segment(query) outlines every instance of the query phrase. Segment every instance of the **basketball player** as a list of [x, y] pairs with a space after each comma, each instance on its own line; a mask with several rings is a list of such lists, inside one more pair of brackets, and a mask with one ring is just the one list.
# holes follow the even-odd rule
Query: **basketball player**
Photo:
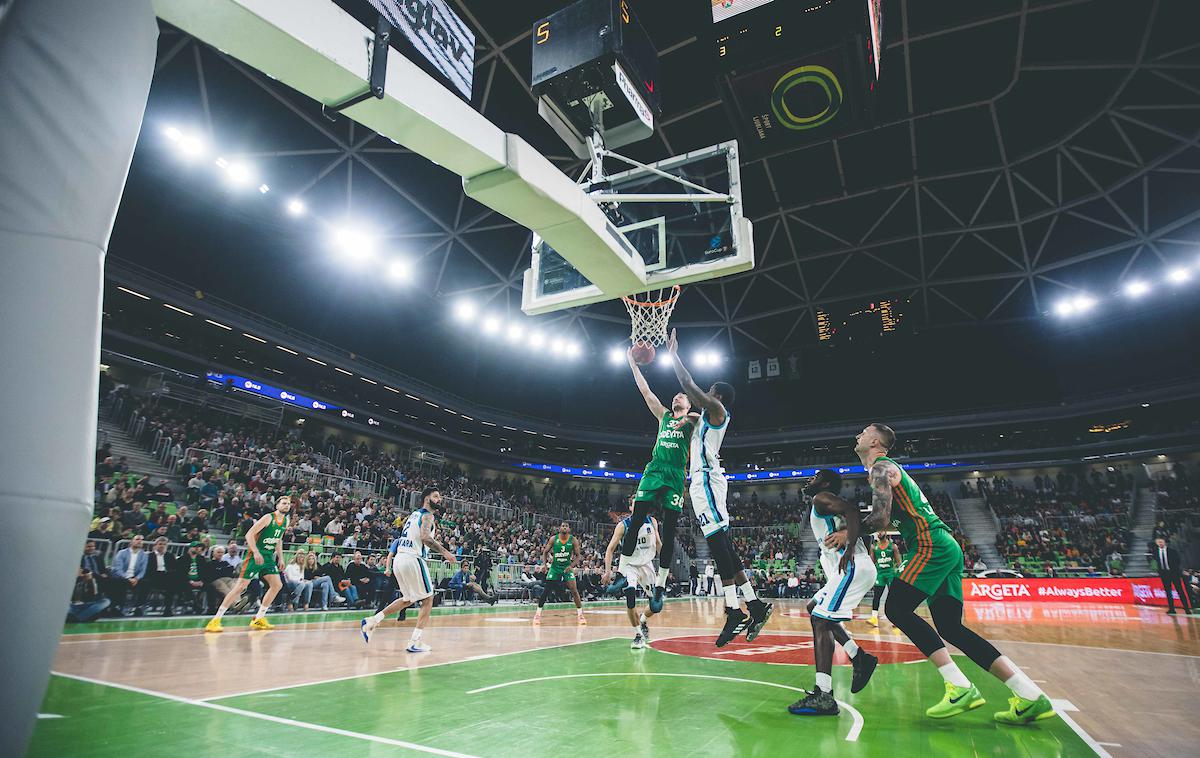
[[[851, 639], [842, 622], [852, 619], [854, 610], [874, 583], [876, 570], [865, 542], [860, 537], [860, 518], [857, 506], [838, 496], [842, 487], [842, 476], [833, 470], [821, 470], [809, 480], [802, 491], [811, 498], [810, 525], [821, 549], [820, 562], [828, 578], [826, 584], [808, 605], [813, 632], [816, 673], [816, 688], [788, 708], [794, 715], [838, 715], [839, 709], [832, 693], [832, 670], [835, 636], [851, 659], [853, 666], [851, 693], [857, 693], [866, 686], [878, 662], [877, 658], [861, 648]], [[844, 528], [848, 547], [840, 549], [824, 546], [825, 537]]]
[[[636, 607], [636, 588], [640, 585], [650, 598], [656, 586], [657, 576], [652, 562], [662, 547], [656, 520], [649, 515], [637, 528], [632, 526], [632, 515], [617, 524], [605, 554], [605, 584], [609, 581], [614, 552], [628, 531], [633, 530], [637, 535], [637, 546], [628, 563], [635, 575], [635, 581], [624, 588], [628, 618], [636, 632], [630, 649], [643, 649], [649, 642], [648, 619], [656, 613], [651, 606], [639, 617]], [[632, 514], [634, 506], [632, 498], [629, 509]]]
[[[636, 362], [631, 348], [626, 355], [637, 386], [658, 424], [658, 432], [650, 461], [645, 468], [636, 493], [632, 520], [640, 525], [651, 512], [658, 516], [662, 530], [659, 568], [650, 602], [651, 611], [661, 613], [665, 587], [674, 553], [676, 529], [682, 506], [688, 450], [685, 442], [690, 436], [694, 423], [689, 414], [692, 404], [686, 393], [680, 392], [673, 397], [669, 413], [649, 387]], [[629, 566], [629, 558], [634, 554], [637, 543], [637, 529], [626, 532], [622, 545], [617, 580], [608, 587], [609, 594], [621, 594], [627, 586], [634, 586], [636, 578]]]
[[887, 590], [895, 577], [896, 567], [902, 562], [898, 546], [894, 543], [886, 533], [881, 533], [872, 549], [872, 557], [876, 567], [877, 573], [872, 602], [872, 612], [868, 622], [871, 626], [878, 627], [878, 611]]
[[438, 486], [425, 486], [421, 494], [422, 507], [410, 514], [402, 527], [392, 568], [401, 596], [372, 616], [360, 621], [360, 629], [365, 642], [369, 642], [370, 635], [387, 616], [420, 601], [421, 607], [406, 652], [413, 653], [429, 652], [431, 647], [421, 643], [422, 634], [430, 616], [433, 605], [434, 585], [429, 576], [426, 560], [431, 547], [444, 557], [452, 570], [457, 560], [435, 537], [436, 518], [442, 511], [442, 497]]
[[[945, 694], [942, 700], [925, 711], [930, 718], [947, 718], [984, 705], [984, 697], [952, 660], [944, 642], [948, 640], [979, 666], [1003, 682], [1015, 695], [1009, 699], [1009, 710], [994, 713], [994, 720], [1003, 724], [1024, 725], [1056, 715], [1048, 698], [1027, 676], [989, 642], [963, 625], [963, 601], [962, 588], [963, 552], [949, 530], [937, 516], [917, 484], [886, 454], [895, 446], [895, 432], [883, 423], [872, 423], [857, 436], [855, 450], [868, 473], [872, 494], [872, 509], [863, 522], [863, 530], [869, 534], [891, 526], [897, 528], [909, 549], [890, 587], [884, 613], [928, 658], [945, 680]], [[936, 630], [915, 613], [921, 602], [927, 602]], [[845, 533], [834, 534], [826, 541], [845, 544]], [[893, 515], [893, 503], [899, 507]]]
[[281, 538], [287, 527], [289, 513], [292, 504], [290, 496], [282, 496], [276, 500], [274, 513], [265, 514], [256, 520], [246, 534], [247, 554], [236, 581], [222, 601], [215, 615], [205, 626], [205, 632], [218, 633], [223, 631], [221, 620], [227, 611], [241, 596], [250, 582], [259, 577], [266, 582], [268, 588], [250, 625], [251, 629], [270, 629], [274, 627], [264, 617], [282, 587], [280, 575], [284, 565]]
[[[672, 330], [668, 343], [668, 347], [676, 375], [691, 404], [702, 410], [694, 422], [690, 448], [690, 496], [695, 516], [701, 528], [722, 580], [726, 609], [726, 622], [716, 641], [716, 647], [722, 647], [744, 630], [748, 641], [755, 639], [771, 615], [772, 606], [758, 598], [737, 555], [729, 533], [729, 518], [726, 501], [727, 483], [719, 456], [720, 447], [729, 426], [730, 417], [727, 409], [733, 402], [735, 395], [733, 386], [724, 382], [715, 382], [706, 393], [697, 386], [679, 357], [676, 331]], [[741, 610], [738, 595], [739, 588], [746, 600], [748, 615]], [[636, 508], [632, 520], [638, 524]]]
[[580, 547], [570, 531], [570, 524], [564, 520], [560, 525], [558, 534], [549, 539], [542, 552], [542, 561], [548, 565], [544, 590], [538, 600], [538, 605], [533, 621], [534, 625], [540, 625], [542, 609], [547, 598], [555, 591], [565, 587], [570, 591], [577, 610], [577, 622], [581, 627], [587, 624], [583, 613], [582, 604], [573, 570], [580, 556]]

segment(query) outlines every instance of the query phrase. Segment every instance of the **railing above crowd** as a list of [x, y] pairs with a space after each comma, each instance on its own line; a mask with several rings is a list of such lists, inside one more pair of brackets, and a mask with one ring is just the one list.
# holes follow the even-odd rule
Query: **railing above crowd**
[[321, 472], [313, 466], [297, 465], [276, 461], [267, 461], [224, 453], [201, 448], [189, 447], [171, 469], [173, 473], [179, 473], [178, 466], [187, 466], [195, 462], [205, 467], [216, 468], [223, 466], [230, 471], [237, 469], [247, 477], [259, 476], [263, 479], [279, 485], [301, 485], [343, 493], [364, 496], [379, 494], [376, 483], [368, 480]]

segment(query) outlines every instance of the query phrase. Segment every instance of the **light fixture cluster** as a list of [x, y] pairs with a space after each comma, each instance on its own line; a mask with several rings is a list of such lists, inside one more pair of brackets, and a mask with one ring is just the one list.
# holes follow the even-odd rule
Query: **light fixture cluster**
[[579, 342], [569, 337], [545, 333], [521, 317], [504, 316], [494, 313], [481, 312], [477, 305], [469, 300], [460, 300], [454, 305], [453, 312], [455, 319], [462, 324], [477, 327], [484, 337], [492, 342], [504, 345], [524, 346], [530, 349], [547, 352], [556, 357], [575, 359], [583, 356], [583, 348]]
[[[709, 350], [702, 350], [690, 356], [689, 366], [693, 368], [713, 368], [719, 366], [723, 359], [719, 353]], [[609, 362], [614, 365], [623, 364], [627, 361], [626, 355], [629, 348], [625, 346], [611, 348], [609, 352]], [[671, 363], [670, 356], [665, 346], [660, 346], [656, 351], [655, 363], [664, 368], [670, 367]]]
[[[1100, 303], [1100, 299], [1084, 291], [1058, 301], [1054, 306], [1053, 313], [1064, 318], [1082, 316], [1094, 310]], [[1191, 266], [1182, 265], [1173, 267], [1165, 273], [1159, 286], [1166, 286], [1176, 290], [1191, 283], [1200, 273], [1200, 259]], [[1112, 294], [1134, 301], [1140, 300], [1155, 291], [1155, 283], [1145, 279], [1132, 279], [1125, 282], [1123, 286]]]
[[[353, 268], [363, 268], [374, 264], [386, 280], [395, 283], [409, 283], [415, 275], [412, 261], [392, 255], [384, 255], [379, 248], [379, 237], [350, 220], [329, 225], [330, 247], [338, 257], [339, 262]], [[183, 161], [190, 163], [200, 164], [209, 160], [222, 174], [228, 186], [235, 190], [246, 190], [256, 187], [259, 194], [266, 195], [272, 191], [270, 186], [262, 181], [256, 168], [242, 159], [217, 154], [202, 135], [195, 131], [186, 131], [174, 125], [165, 125], [163, 134]], [[283, 209], [289, 217], [298, 218], [307, 216], [309, 209], [300, 197], [290, 197], [283, 202]]]

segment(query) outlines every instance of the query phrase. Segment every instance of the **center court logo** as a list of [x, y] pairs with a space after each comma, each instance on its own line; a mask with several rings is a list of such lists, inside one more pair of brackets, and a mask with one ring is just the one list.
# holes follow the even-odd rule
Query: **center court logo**
[[[827, 123], [837, 116], [843, 103], [843, 91], [837, 76], [826, 67], [815, 65], [808, 65], [793, 69], [782, 76], [776, 83], [771, 94], [771, 104], [774, 115], [780, 124], [786, 128], [801, 131], [816, 128]], [[815, 97], [824, 101], [824, 108], [809, 114], [796, 113], [789, 104], [788, 93], [799, 87], [815, 88]]]

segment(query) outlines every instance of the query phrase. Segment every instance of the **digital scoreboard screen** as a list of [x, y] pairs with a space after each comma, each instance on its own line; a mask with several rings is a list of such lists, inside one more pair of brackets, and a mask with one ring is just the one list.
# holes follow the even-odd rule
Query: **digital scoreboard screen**
[[771, 3], [774, 0], [711, 0], [713, 19], [714, 23], [723, 21], [745, 12]]

